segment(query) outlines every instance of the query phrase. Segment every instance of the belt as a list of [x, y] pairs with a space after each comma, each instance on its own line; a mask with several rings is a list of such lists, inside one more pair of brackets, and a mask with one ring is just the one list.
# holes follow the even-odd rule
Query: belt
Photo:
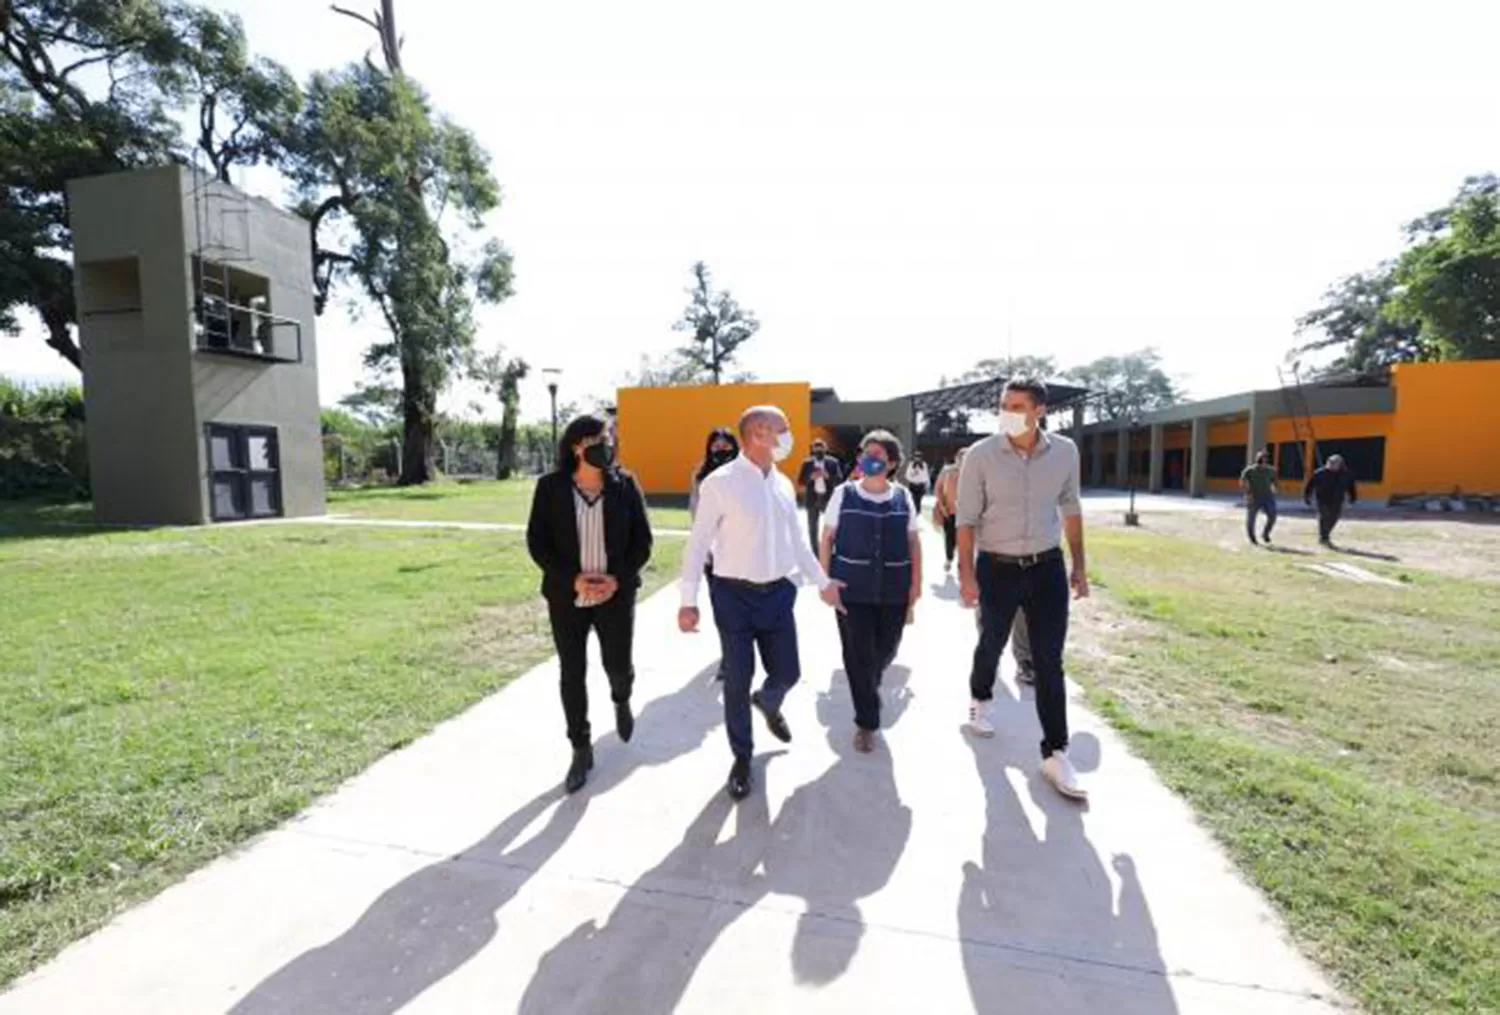
[[981, 559], [985, 559], [997, 565], [1018, 567], [1023, 570], [1054, 561], [1060, 561], [1064, 558], [1060, 547], [1054, 547], [1034, 554], [1020, 556], [984, 552], [980, 554]]
[[764, 593], [774, 590], [788, 581], [784, 578], [769, 582], [757, 582], [719, 575], [715, 575], [715, 580], [734, 587], [753, 592]]

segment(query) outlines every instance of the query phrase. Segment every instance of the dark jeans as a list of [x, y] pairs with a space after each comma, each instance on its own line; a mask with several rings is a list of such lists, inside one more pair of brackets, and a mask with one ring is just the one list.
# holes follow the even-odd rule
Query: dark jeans
[[567, 737], [575, 747], [589, 746], [591, 739], [586, 681], [588, 633], [592, 630], [597, 633], [604, 667], [610, 683], [612, 700], [617, 704], [630, 701], [634, 680], [633, 657], [633, 635], [636, 592], [622, 590], [599, 606], [581, 608], [566, 602], [548, 602], [551, 625], [561, 670], [561, 695], [567, 726]]
[[957, 528], [956, 517], [952, 515], [944, 515], [943, 523], [946, 564], [951, 565], [955, 559], [957, 544]]
[[779, 710], [786, 694], [801, 679], [794, 611], [798, 588], [785, 579], [764, 590], [751, 589], [719, 577], [711, 585], [711, 599], [724, 653], [723, 668], [725, 676], [723, 694], [726, 726], [731, 749], [736, 758], [751, 758], [753, 747], [750, 696], [757, 647], [767, 675], [761, 691], [768, 710]]
[[819, 537], [819, 523], [826, 504], [824, 499], [809, 492], [806, 498], [806, 511], [810, 544], [815, 554], [818, 552], [820, 544]]
[[898, 604], [845, 603], [846, 613], [837, 615], [844, 665], [854, 706], [856, 725], [861, 729], [874, 731], [880, 729], [880, 707], [879, 687], [882, 674], [896, 654], [904, 632], [908, 606], [905, 602]]
[[1334, 529], [1340, 521], [1344, 507], [1343, 502], [1321, 502], [1317, 504], [1319, 519], [1319, 537], [1321, 542], [1329, 542]]
[[1278, 518], [1278, 507], [1276, 499], [1274, 497], [1263, 499], [1251, 498], [1246, 509], [1246, 528], [1248, 537], [1252, 543], [1256, 541], [1256, 532], [1255, 527], [1258, 515], [1263, 511], [1266, 515], [1266, 520], [1263, 532], [1263, 538], [1269, 540]]
[[910, 485], [909, 489], [913, 502], [915, 512], [919, 515], [921, 514], [923, 501], [928, 489], [927, 485]]
[[[1030, 675], [1030, 682], [1034, 682], [1034, 662], [1031, 650], [1029, 634], [1024, 611], [1017, 609], [1011, 630], [1009, 644], [1013, 657], [1017, 665], [1018, 672]], [[984, 629], [982, 611], [975, 611], [976, 630], [982, 635]]]
[[980, 590], [980, 637], [974, 653], [971, 675], [971, 697], [981, 701], [991, 700], [1001, 658], [1018, 610], [1025, 616], [1031, 649], [1037, 711], [1043, 733], [1041, 748], [1043, 758], [1068, 746], [1065, 681], [1062, 662], [1068, 623], [1070, 588], [1064, 561], [1056, 559], [1027, 568], [1000, 563], [987, 554], [980, 554], [975, 566]]

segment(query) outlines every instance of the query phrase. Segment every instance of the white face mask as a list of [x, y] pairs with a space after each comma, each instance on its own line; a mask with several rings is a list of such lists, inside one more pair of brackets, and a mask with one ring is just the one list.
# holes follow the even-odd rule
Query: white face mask
[[1002, 411], [999, 414], [999, 432], [1007, 437], [1018, 438], [1024, 435], [1030, 428], [1027, 414], [1018, 412]]
[[789, 429], [778, 436], [777, 444], [773, 451], [773, 459], [779, 462], [789, 458], [795, 446], [794, 436]]

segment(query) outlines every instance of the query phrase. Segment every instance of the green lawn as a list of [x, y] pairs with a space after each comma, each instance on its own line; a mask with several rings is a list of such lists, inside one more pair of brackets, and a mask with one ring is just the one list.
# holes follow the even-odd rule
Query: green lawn
[[[412, 488], [385, 487], [329, 491], [329, 514], [378, 519], [488, 522], [522, 524], [528, 520], [534, 484], [529, 480], [447, 482]], [[675, 507], [652, 506], [650, 510], [653, 527], [684, 530], [690, 526], [687, 510]]]
[[1314, 574], [1299, 566], [1313, 558], [1251, 551], [1149, 533], [1105, 528], [1094, 533], [1092, 553], [1102, 600], [1080, 624], [1071, 670], [1089, 687], [1092, 698], [1174, 788], [1184, 795], [1282, 911], [1300, 940], [1371, 1013], [1500, 1012], [1500, 616], [1493, 584], [1361, 561], [1365, 567], [1404, 579], [1404, 589], [1363, 585]]
[[[283, 526], [103, 533], [82, 529], [32, 533], [39, 513], [11, 506], [0, 520], [0, 562], [6, 613], [0, 632], [0, 985], [202, 863], [295, 813], [345, 779], [501, 686], [552, 651], [532, 567], [518, 534]], [[682, 540], [660, 540], [650, 580], [656, 586], [676, 570]]]

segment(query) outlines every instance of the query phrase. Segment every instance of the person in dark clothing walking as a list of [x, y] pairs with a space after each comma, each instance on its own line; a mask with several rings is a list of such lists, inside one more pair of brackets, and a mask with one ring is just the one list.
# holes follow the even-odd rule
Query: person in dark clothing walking
[[821, 440], [816, 440], [811, 444], [811, 456], [803, 462], [799, 472], [798, 485], [803, 491], [808, 527], [809, 545], [815, 553], [819, 545], [819, 521], [835, 488], [843, 481], [844, 475], [842, 467], [837, 458], [827, 453], [827, 445]]
[[1245, 498], [1247, 535], [1251, 543], [1257, 545], [1256, 522], [1260, 513], [1265, 512], [1266, 519], [1262, 534], [1263, 542], [1271, 544], [1271, 533], [1277, 521], [1278, 512], [1277, 501], [1278, 485], [1275, 470], [1269, 463], [1268, 455], [1263, 451], [1256, 454], [1255, 463], [1244, 470], [1241, 477], [1241, 487]]
[[826, 573], [845, 585], [838, 593], [841, 605], [837, 616], [845, 670], [855, 711], [855, 750], [864, 753], [872, 752], [880, 725], [881, 702], [879, 692], [880, 678], [895, 656], [906, 625], [912, 621], [912, 609], [921, 594], [921, 553], [918, 509], [910, 492], [890, 480], [901, 459], [901, 442], [891, 433], [876, 429], [861, 440], [861, 480], [839, 486], [830, 499], [821, 541], [820, 561]]
[[640, 574], [650, 558], [653, 539], [643, 495], [633, 475], [617, 467], [604, 420], [586, 415], [571, 422], [560, 439], [556, 469], [538, 480], [527, 530], [528, 550], [543, 574], [541, 590], [545, 598], [561, 672], [561, 697], [573, 754], [564, 785], [570, 794], [582, 788], [593, 765], [586, 682], [588, 634], [596, 632], [615, 707], [616, 729], [622, 742], [630, 741], [635, 725], [630, 703], [634, 679], [633, 642], [636, 596], [641, 583]]
[[1330, 548], [1332, 532], [1340, 520], [1346, 502], [1353, 503], [1357, 501], [1357, 489], [1355, 479], [1342, 456], [1333, 454], [1324, 466], [1316, 470], [1307, 482], [1304, 492], [1304, 503], [1311, 505], [1316, 498], [1319, 517], [1319, 543]]

